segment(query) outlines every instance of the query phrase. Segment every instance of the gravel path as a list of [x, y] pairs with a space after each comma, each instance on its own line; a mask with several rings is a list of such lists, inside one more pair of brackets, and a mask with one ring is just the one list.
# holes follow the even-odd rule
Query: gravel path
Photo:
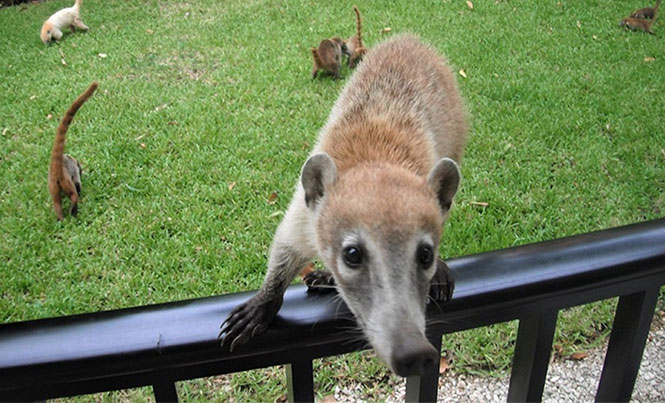
[[[593, 402], [603, 364], [606, 346], [588, 352], [588, 357], [578, 361], [567, 359], [555, 359], [550, 363], [543, 396], [543, 403]], [[647, 343], [631, 401], [636, 402], [665, 402], [665, 326], [654, 321]], [[505, 402], [507, 397], [509, 377], [495, 378], [461, 375], [443, 375], [439, 382], [439, 402]], [[389, 402], [404, 402], [405, 384], [402, 382], [396, 385], [394, 393], [385, 400]], [[352, 391], [354, 387], [341, 391], [336, 389], [335, 402], [355, 401]]]

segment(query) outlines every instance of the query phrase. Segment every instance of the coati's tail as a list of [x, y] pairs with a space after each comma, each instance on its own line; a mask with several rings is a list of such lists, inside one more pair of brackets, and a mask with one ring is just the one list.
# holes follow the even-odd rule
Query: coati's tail
[[311, 51], [314, 61], [313, 73], [312, 73], [314, 78], [315, 77], [318, 70], [323, 64], [317, 49], [313, 47], [312, 46]]
[[315, 64], [318, 66], [322, 66], [322, 60], [321, 60], [317, 49], [313, 47], [312, 46], [311, 50]]
[[661, 1], [662, 0], [657, 0], [656, 4], [654, 8], [654, 15], [653, 20], [651, 26], [654, 23], [658, 16], [659, 8]]
[[362, 41], [362, 37], [361, 33], [362, 29], [361, 18], [359, 11], [359, 9], [354, 4], [353, 8], [356, 15], [357, 36], [358, 40], [358, 47], [364, 47]]
[[63, 160], [65, 139], [65, 135], [74, 117], [78, 110], [94, 92], [97, 88], [98, 84], [97, 82], [93, 82], [84, 93], [79, 96], [72, 104], [65, 114], [58, 127], [55, 138], [51, 156], [51, 171], [58, 177], [62, 175], [63, 167]]
[[80, 8], [82, 5], [83, 0], [75, 0], [75, 7]]

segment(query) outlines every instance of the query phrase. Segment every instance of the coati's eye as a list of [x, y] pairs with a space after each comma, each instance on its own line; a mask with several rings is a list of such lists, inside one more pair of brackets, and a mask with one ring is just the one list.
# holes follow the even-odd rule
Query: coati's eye
[[416, 252], [416, 259], [418, 263], [421, 268], [426, 269], [430, 267], [433, 262], [434, 258], [434, 254], [432, 246], [425, 244], [420, 244]]
[[363, 253], [361, 248], [356, 246], [348, 246], [343, 249], [343, 258], [346, 265], [353, 268], [360, 266], [363, 262], [364, 258]]

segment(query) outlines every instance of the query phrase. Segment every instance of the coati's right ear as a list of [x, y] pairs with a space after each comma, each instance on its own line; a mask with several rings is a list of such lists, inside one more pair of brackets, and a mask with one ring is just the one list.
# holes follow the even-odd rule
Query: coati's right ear
[[430, 187], [436, 195], [441, 209], [444, 214], [447, 213], [451, 206], [453, 198], [455, 195], [458, 189], [460, 181], [460, 172], [457, 163], [453, 160], [449, 158], [443, 158], [438, 161], [429, 173], [427, 181]]
[[313, 208], [323, 195], [327, 186], [335, 182], [337, 175], [337, 169], [334, 162], [328, 154], [322, 152], [313, 155], [308, 158], [303, 167], [301, 175], [301, 182], [305, 191], [305, 201], [308, 208]]

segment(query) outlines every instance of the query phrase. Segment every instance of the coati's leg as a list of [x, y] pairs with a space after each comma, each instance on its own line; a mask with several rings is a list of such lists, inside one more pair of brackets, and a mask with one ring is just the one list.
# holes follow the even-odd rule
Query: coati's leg
[[71, 203], [71, 216], [77, 216], [78, 210], [78, 196], [77, 192], [72, 192], [69, 196]]
[[51, 37], [55, 40], [59, 40], [61, 39], [63, 35], [62, 31], [58, 28], [57, 27], [53, 27], [52, 30], [52, 35]]
[[77, 207], [78, 199], [78, 193], [72, 180], [66, 175], [61, 182], [62, 189], [64, 193], [68, 196], [71, 202], [71, 215], [76, 216], [78, 212], [78, 205]]
[[313, 259], [316, 253], [310, 239], [299, 223], [303, 222], [303, 215], [307, 213], [303, 208], [292, 205], [287, 212], [275, 235], [271, 248], [266, 277], [261, 288], [251, 299], [235, 308], [222, 324], [219, 336], [223, 347], [228, 345], [231, 352], [238, 345], [243, 344], [256, 335], [263, 333], [274, 319], [282, 304], [285, 290], [301, 269]]
[[315, 79], [317, 75], [318, 71], [318, 66], [315, 65], [313, 68], [312, 73], [312, 78]]
[[[437, 270], [430, 283], [430, 289], [429, 294], [432, 299], [437, 302], [446, 302], [451, 299], [454, 289], [454, 279], [452, 273], [447, 265], [440, 257], [437, 261]], [[332, 273], [326, 270], [315, 270], [308, 273], [303, 280], [308, 288], [308, 292], [330, 292], [335, 291], [335, 282]]]
[[303, 281], [308, 288], [308, 292], [319, 292], [323, 293], [336, 291], [335, 286], [335, 282], [332, 273], [327, 270], [313, 270], [306, 275], [303, 279]]
[[84, 24], [80, 18], [76, 18], [73, 23], [73, 26], [80, 29], [85, 30], [89, 30], [89, 27]]
[[64, 216], [63, 215], [62, 204], [61, 195], [59, 189], [56, 189], [54, 192], [51, 188], [50, 191], [52, 197], [54, 210], [56, 214], [58, 220], [63, 220]]
[[452, 297], [454, 289], [454, 278], [450, 269], [442, 259], [438, 258], [437, 261], [437, 269], [435, 274], [430, 283], [430, 287], [429, 296], [436, 302], [448, 302]]

